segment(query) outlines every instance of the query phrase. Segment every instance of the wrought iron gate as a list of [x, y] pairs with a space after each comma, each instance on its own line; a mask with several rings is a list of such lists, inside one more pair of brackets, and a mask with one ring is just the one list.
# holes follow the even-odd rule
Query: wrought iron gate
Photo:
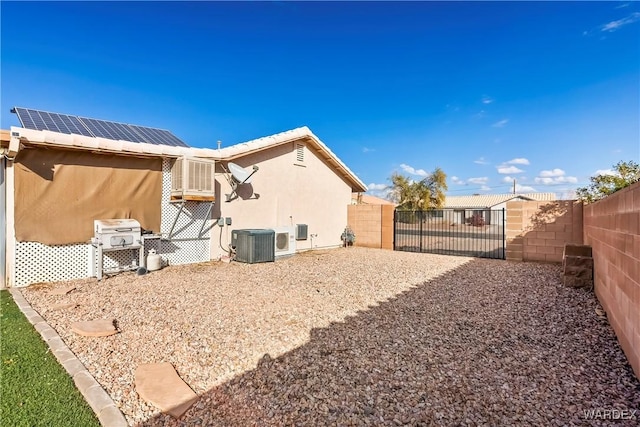
[[394, 214], [394, 250], [402, 251], [419, 252], [500, 259], [506, 259], [506, 217], [505, 210], [473, 209], [464, 210], [458, 209], [433, 209], [435, 210], [418, 211], [396, 210]]

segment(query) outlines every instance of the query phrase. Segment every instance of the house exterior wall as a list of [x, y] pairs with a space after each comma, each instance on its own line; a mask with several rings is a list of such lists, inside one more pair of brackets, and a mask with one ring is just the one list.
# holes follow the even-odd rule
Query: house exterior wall
[[[257, 228], [259, 229], [308, 224], [308, 239], [296, 241], [297, 250], [305, 250], [315, 248], [337, 247], [341, 245], [341, 235], [347, 224], [347, 208], [351, 201], [352, 187], [339, 176], [316, 152], [302, 141], [294, 141], [232, 160], [249, 171], [255, 165], [260, 168], [253, 176], [250, 184], [245, 184], [238, 187], [238, 198], [227, 203], [225, 195], [231, 193], [231, 188], [221, 167], [216, 168], [217, 201], [212, 218], [231, 218], [232, 226], [223, 226], [221, 239], [219, 227], [214, 225], [213, 236], [211, 243], [211, 254], [214, 259], [226, 254], [232, 230]], [[304, 145], [304, 162], [297, 162], [298, 144]]]
[[575, 201], [509, 201], [506, 208], [507, 222], [506, 238], [507, 242], [507, 260], [524, 261], [562, 262], [564, 245], [568, 243], [577, 244], [582, 244], [582, 203]]
[[584, 242], [592, 247], [594, 262], [594, 272], [595, 292], [600, 302], [607, 313], [607, 317], [617, 336], [620, 344], [636, 374], [640, 379], [640, 181], [600, 201], [584, 206]]

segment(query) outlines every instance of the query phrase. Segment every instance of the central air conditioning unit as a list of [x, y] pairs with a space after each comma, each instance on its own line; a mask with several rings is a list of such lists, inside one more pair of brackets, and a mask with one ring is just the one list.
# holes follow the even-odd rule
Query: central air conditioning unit
[[274, 241], [275, 234], [273, 230], [253, 229], [232, 230], [231, 246], [235, 249], [236, 254], [235, 259], [236, 261], [248, 263], [273, 262], [275, 258], [274, 251], [275, 246]]
[[171, 174], [171, 200], [178, 200], [215, 201], [215, 160], [182, 157], [177, 159], [172, 167]]
[[287, 226], [285, 227], [277, 227], [273, 229], [275, 233], [275, 256], [290, 255], [296, 253], [295, 227], [291, 226], [292, 227]]

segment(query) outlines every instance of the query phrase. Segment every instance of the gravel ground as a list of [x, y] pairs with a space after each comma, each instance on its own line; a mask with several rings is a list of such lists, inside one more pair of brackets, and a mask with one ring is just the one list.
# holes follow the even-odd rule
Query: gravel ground
[[[116, 402], [131, 425], [273, 426], [286, 425], [605, 425], [614, 421], [585, 419], [585, 410], [636, 410], [635, 420], [615, 421], [615, 425], [637, 425], [640, 415], [640, 383], [634, 376], [607, 321], [596, 314], [597, 302], [592, 291], [562, 287], [559, 266], [355, 248], [343, 248], [330, 251], [313, 251], [265, 264], [215, 263], [172, 267], [140, 277], [127, 272], [98, 283], [94, 279], [32, 286], [23, 291], [25, 298], [43, 315]], [[178, 422], [142, 401], [135, 392], [133, 374], [138, 363], [169, 362], [201, 398]], [[70, 332], [71, 321], [115, 318], [121, 333], [105, 338], [83, 338]], [[71, 284], [78, 288], [67, 295], [52, 295], [50, 289]], [[77, 302], [75, 309], [52, 310], [53, 303]]]

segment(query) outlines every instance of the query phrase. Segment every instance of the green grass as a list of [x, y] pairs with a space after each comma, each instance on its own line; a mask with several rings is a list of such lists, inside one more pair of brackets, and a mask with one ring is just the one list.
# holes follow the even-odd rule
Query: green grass
[[69, 427], [100, 426], [96, 416], [75, 387], [72, 379], [49, 351], [48, 347], [14, 302], [9, 292], [4, 290], [0, 292], [0, 354], [1, 358], [0, 375], [0, 426], [43, 426]]

